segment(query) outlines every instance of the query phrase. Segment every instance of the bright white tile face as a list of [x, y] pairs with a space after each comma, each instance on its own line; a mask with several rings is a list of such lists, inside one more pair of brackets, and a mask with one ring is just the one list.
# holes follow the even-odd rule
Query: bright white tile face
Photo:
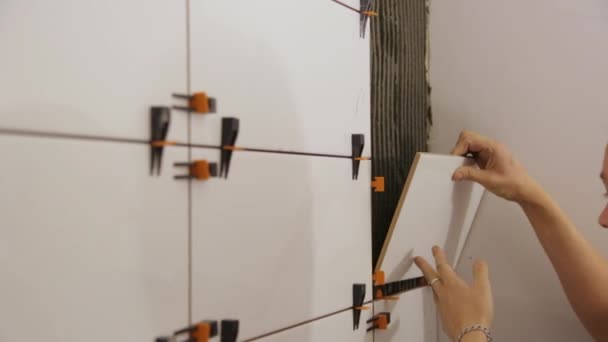
[[401, 294], [398, 301], [379, 301], [375, 302], [375, 312], [391, 312], [391, 322], [387, 330], [377, 330], [375, 333], [375, 342], [401, 342], [406, 341], [437, 342], [438, 327], [436, 316], [436, 309], [433, 300], [432, 290], [428, 288], [414, 290]]
[[[165, 165], [163, 177], [153, 178], [148, 176], [149, 147], [142, 145], [135, 145], [1, 136], [2, 173], [0, 180], [0, 267], [2, 274], [0, 290], [0, 341], [30, 340], [35, 341], [152, 341], [157, 334], [172, 330], [187, 323], [187, 184], [173, 181], [171, 169]], [[164, 155], [167, 163], [186, 158], [186, 150], [167, 149]]]
[[[241, 146], [351, 155], [351, 133], [364, 133], [369, 147], [370, 139], [370, 50], [368, 38], [362, 39], [359, 35], [359, 14], [328, 0], [265, 0], [261, 1], [239, 0], [191, 0], [192, 60], [192, 91], [204, 91], [217, 98], [218, 114], [194, 117], [193, 124], [193, 141], [210, 144], [220, 144], [220, 116], [235, 116], [241, 119], [241, 130], [237, 144]], [[358, 1], [345, 1], [358, 7]]]
[[282, 341], [297, 342], [330, 341], [335, 342], [373, 342], [373, 333], [366, 331], [366, 326], [365, 321], [371, 317], [371, 311], [363, 311], [361, 317], [361, 322], [358, 330], [353, 331], [353, 322], [352, 311], [349, 310], [339, 314], [320, 320], [259, 340], [261, 342], [284, 342]]
[[[352, 306], [352, 283], [367, 283], [367, 298], [371, 299], [371, 227], [370, 162], [362, 162], [359, 180], [354, 182], [351, 177], [351, 161], [347, 159], [334, 159], [235, 152], [228, 178], [193, 183], [193, 320], [232, 318], [241, 320], [241, 338], [248, 338]], [[194, 158], [217, 160], [219, 151], [194, 150]]]
[[464, 245], [484, 191], [481, 185], [470, 182], [455, 183], [451, 178], [454, 171], [464, 164], [471, 164], [470, 160], [460, 157], [421, 153], [416, 157], [398, 207], [391, 227], [392, 237], [390, 231], [383, 249], [384, 259], [379, 260], [377, 268], [385, 271], [387, 282], [423, 276], [421, 272], [413, 263], [413, 256], [422, 256], [430, 262], [434, 261], [431, 250], [433, 245], [441, 246], [452, 264], [457, 261]]
[[[186, 2], [167, 0], [136, 0], [113, 2], [86, 0], [31, 1], [3, 0], [0, 4], [0, 40], [3, 44], [0, 59], [0, 127], [43, 130], [149, 139], [149, 107], [153, 105], [171, 105], [171, 93], [187, 91], [186, 64]], [[173, 126], [169, 132], [171, 139], [186, 140], [186, 116], [174, 115]]]
[[[434, 265], [434, 260], [431, 251], [432, 245], [438, 245], [445, 249], [450, 262], [454, 263], [458, 261], [484, 191], [480, 185], [469, 182], [455, 183], [450, 179], [453, 173], [459, 166], [472, 163], [464, 158], [459, 157], [421, 153], [416, 157], [394, 218], [392, 232], [383, 248], [384, 258], [379, 261], [378, 269], [385, 271], [387, 282], [417, 277], [423, 275], [413, 263], [413, 256], [423, 256]], [[391, 323], [388, 330], [375, 332], [375, 341], [380, 342], [420, 341], [427, 342], [436, 342], [440, 329], [436, 316], [436, 309], [431, 288], [427, 287], [402, 293], [397, 301], [375, 301], [375, 312], [391, 312]]]

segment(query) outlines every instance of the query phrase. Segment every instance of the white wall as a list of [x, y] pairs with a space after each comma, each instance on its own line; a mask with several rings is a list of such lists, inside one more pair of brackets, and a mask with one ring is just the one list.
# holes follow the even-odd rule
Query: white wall
[[[604, 255], [608, 255], [608, 232], [598, 227], [597, 220], [602, 204], [603, 190], [598, 178], [603, 150], [608, 137], [608, 2], [597, 0], [558, 0], [464, 1], [432, 0], [430, 23], [431, 73], [432, 97], [435, 123], [431, 145], [434, 152], [448, 152], [462, 129], [475, 130], [503, 141], [568, 212], [583, 232]], [[482, 204], [458, 269], [460, 273], [470, 274], [470, 258], [483, 257], [489, 262], [496, 303], [495, 333], [500, 341], [577, 341], [590, 340], [570, 308], [552, 269], [524, 216], [516, 206], [487, 195]]]

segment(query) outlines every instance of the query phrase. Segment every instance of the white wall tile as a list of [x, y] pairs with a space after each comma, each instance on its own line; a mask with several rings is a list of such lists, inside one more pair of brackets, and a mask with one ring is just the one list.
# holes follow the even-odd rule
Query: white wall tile
[[[2, 157], [2, 172], [0, 178], [0, 269], [3, 276], [0, 287], [0, 341], [38, 340], [74, 342], [79, 341], [151, 341], [157, 335], [187, 324], [187, 184], [173, 181], [169, 168], [165, 167], [164, 175], [159, 178], [148, 177], [149, 148], [144, 145], [135, 145], [2, 136], [0, 140], [0, 153]], [[167, 163], [185, 158], [187, 151], [169, 148], [164, 152]]]
[[371, 318], [371, 311], [362, 311], [360, 326], [358, 330], [353, 331], [353, 322], [352, 311], [349, 310], [339, 314], [320, 320], [274, 335], [258, 340], [261, 342], [280, 342], [284, 341], [295, 342], [329, 341], [336, 342], [373, 342], [373, 332], [366, 332], [366, 320]]
[[413, 290], [401, 294], [398, 300], [376, 301], [374, 304], [375, 313], [388, 312], [391, 314], [391, 322], [386, 330], [376, 330], [374, 342], [398, 342], [407, 341], [430, 342], [437, 342], [438, 330], [436, 311], [433, 299], [433, 294], [431, 288], [426, 288]]
[[[393, 222], [394, 226], [383, 249], [384, 257], [376, 267], [386, 273], [386, 282], [390, 282], [422, 276], [422, 272], [413, 264], [414, 256], [421, 256], [434, 265], [434, 260], [431, 250], [432, 246], [437, 245], [443, 248], [451, 265], [455, 265], [459, 258], [471, 227], [484, 190], [480, 185], [470, 182], [454, 183], [451, 178], [452, 173], [460, 166], [472, 163], [460, 157], [421, 153], [416, 158], [403, 193]], [[436, 318], [432, 294], [428, 288], [423, 290], [419, 289], [401, 294], [399, 301], [378, 301], [375, 307], [376, 312], [389, 311], [392, 315], [393, 323], [387, 331], [376, 333], [376, 341], [383, 342], [414, 341], [433, 342], [437, 340]]]
[[[193, 301], [194, 319], [235, 318], [241, 320], [241, 338], [248, 338], [352, 306], [352, 283], [367, 283], [367, 298], [371, 299], [371, 213], [370, 164], [363, 161], [359, 181], [351, 180], [351, 161], [347, 159], [334, 159], [235, 152], [228, 178], [193, 183]], [[194, 158], [217, 160], [218, 151], [194, 150]]]
[[200, 143], [220, 144], [220, 116], [235, 116], [241, 119], [241, 130], [237, 144], [241, 146], [342, 154], [351, 155], [350, 135], [354, 133], [364, 133], [370, 146], [370, 61], [369, 38], [361, 39], [359, 35], [359, 15], [328, 0], [269, 0], [253, 2], [245, 0], [221, 1], [192, 0], [191, 7], [192, 46], [192, 91], [204, 91], [218, 99], [218, 114], [195, 117], [193, 121], [193, 140]]
[[[186, 2], [168, 0], [104, 2], [89, 0], [28, 1], [4, 0], [0, 5], [0, 40], [3, 46], [0, 61], [0, 127], [43, 130], [149, 139], [149, 105], [171, 105], [171, 93], [187, 91], [186, 70]], [[186, 140], [186, 117], [175, 115], [170, 133], [171, 139]]]
[[441, 246], [444, 250], [449, 261], [453, 266], [457, 262], [470, 230], [483, 194], [485, 190], [481, 185], [467, 181], [456, 184], [452, 179], [453, 172], [462, 165], [471, 165], [472, 161], [461, 157], [421, 153], [416, 157], [400, 199], [389, 233], [376, 268], [386, 273], [386, 281], [390, 282], [422, 276], [422, 272], [413, 264], [413, 257], [421, 256], [430, 262], [434, 261], [431, 249], [434, 245]]

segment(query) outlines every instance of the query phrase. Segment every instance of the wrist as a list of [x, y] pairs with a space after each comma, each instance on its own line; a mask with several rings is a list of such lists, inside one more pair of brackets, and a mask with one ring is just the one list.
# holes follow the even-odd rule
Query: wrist
[[484, 324], [475, 324], [467, 326], [461, 330], [451, 339], [455, 342], [492, 342], [493, 340], [489, 326]]
[[[483, 332], [479, 331], [472, 331], [463, 336], [460, 342], [486, 342], [488, 341], [487, 337]], [[454, 341], [457, 342], [459, 341]]]
[[519, 190], [515, 199], [515, 202], [521, 206], [532, 205], [537, 205], [542, 203], [545, 196], [545, 193], [542, 187], [533, 179], [529, 178], [528, 180], [523, 183]]

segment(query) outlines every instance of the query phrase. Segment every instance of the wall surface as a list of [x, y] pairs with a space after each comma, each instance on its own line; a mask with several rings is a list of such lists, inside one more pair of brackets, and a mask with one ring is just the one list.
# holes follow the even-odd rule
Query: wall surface
[[428, 132], [431, 126], [426, 66], [427, 18], [427, 0], [382, 0], [373, 2], [379, 16], [371, 20], [371, 43], [372, 53], [371, 60], [372, 76], [371, 111], [372, 151], [372, 175], [385, 177], [386, 191], [382, 193], [372, 193], [372, 243], [373, 261], [374, 267], [381, 251], [410, 168], [418, 151], [427, 151]]
[[[353, 283], [367, 284], [366, 300], [371, 300], [371, 162], [360, 161], [359, 178], [353, 179], [351, 134], [364, 134], [366, 143], [362, 156], [370, 156], [370, 38], [360, 38], [359, 14], [328, 0], [274, 0], [255, 2], [248, 0], [135, 0], [107, 3], [90, 0], [26, 1], [0, 1], [0, 158], [0, 341], [148, 341], [198, 320], [239, 319], [239, 340], [306, 341], [368, 341], [374, 337], [365, 331], [371, 311], [362, 314], [360, 330], [352, 331]], [[165, 147], [161, 174], [150, 177], [150, 106], [185, 105], [171, 95], [204, 92], [217, 99], [217, 114], [200, 115], [172, 109], [168, 140], [179, 142]], [[221, 142], [221, 119], [228, 116], [240, 119], [237, 147], [258, 148], [257, 152], [234, 150], [229, 177], [198, 181], [175, 180], [173, 175], [186, 174], [186, 168], [176, 169], [173, 164], [203, 159], [217, 163], [228, 142]], [[358, 6], [359, 0], [346, 0], [347, 5]]]
[[[597, 0], [570, 1], [566, 0], [462, 1], [432, 0], [430, 14], [430, 77], [435, 125], [431, 141], [431, 151], [448, 153], [462, 129], [475, 130], [504, 142], [567, 211], [585, 235], [604, 255], [608, 255], [608, 232], [598, 227], [597, 220], [602, 204], [604, 191], [598, 178], [603, 150], [608, 138], [608, 98], [605, 93], [608, 80], [608, 3]], [[489, 261], [496, 306], [495, 334], [499, 341], [591, 341], [570, 308], [552, 268], [521, 211], [514, 205], [498, 199], [488, 194], [483, 201], [457, 271], [470, 277], [471, 261], [478, 256]]]

